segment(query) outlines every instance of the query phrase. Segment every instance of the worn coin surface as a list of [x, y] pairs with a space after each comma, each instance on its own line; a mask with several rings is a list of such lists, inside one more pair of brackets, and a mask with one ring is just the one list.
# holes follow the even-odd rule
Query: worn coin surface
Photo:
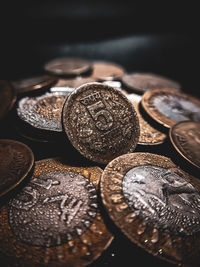
[[0, 120], [5, 117], [7, 113], [11, 110], [16, 100], [16, 97], [15, 92], [13, 88], [10, 83], [4, 80], [0, 80]]
[[143, 93], [149, 90], [156, 89], [160, 89], [164, 88], [173, 89], [179, 90], [181, 87], [181, 85], [177, 82], [171, 80], [167, 78], [163, 77], [159, 75], [147, 73], [127, 73], [121, 77], [121, 80], [124, 86], [131, 90], [135, 91], [139, 93]]
[[23, 143], [13, 140], [5, 139], [1, 139], [0, 142], [0, 196], [2, 196], [14, 188], [27, 177], [28, 174], [31, 170], [33, 166], [34, 162], [34, 157], [33, 153], [29, 147]]
[[11, 82], [17, 94], [31, 92], [37, 90], [48, 88], [52, 86], [57, 82], [57, 78], [49, 75], [42, 75], [40, 76], [30, 77], [14, 81]]
[[46, 71], [55, 75], [61, 76], [65, 76], [72, 77], [87, 73], [88, 72], [92, 70], [92, 66], [91, 62], [81, 58], [72, 58], [68, 57], [66, 58], [56, 58], [46, 63], [44, 66], [45, 71]]
[[94, 78], [95, 78], [100, 81], [100, 80], [103, 81], [108, 80], [106, 81], [114, 80], [122, 76], [125, 72], [124, 68], [122, 66], [115, 63], [104, 61], [97, 61], [93, 62], [93, 71], [91, 76]]
[[155, 120], [159, 123], [168, 128], [169, 128], [176, 123], [182, 121], [187, 120], [200, 121], [200, 100], [190, 95], [182, 93], [178, 91], [167, 89], [153, 89], [155, 90], [148, 91], [143, 94], [141, 103], [146, 112]]
[[0, 239], [3, 243], [0, 248], [3, 253], [14, 258], [17, 263], [26, 266], [83, 266], [87, 265], [100, 256], [104, 249], [106, 249], [111, 242], [113, 237], [107, 229], [100, 212], [97, 193], [99, 181], [102, 171], [99, 167], [92, 167], [84, 168], [67, 166], [61, 159], [55, 158], [36, 161], [33, 174], [28, 184], [6, 205], [2, 207], [0, 215], [0, 222], [2, 226], [0, 233]]
[[145, 153], [129, 153], [116, 158], [107, 165], [102, 174], [100, 186], [102, 199], [107, 211], [111, 218], [115, 223], [130, 240], [154, 255], [169, 261], [178, 263], [192, 261], [191, 254], [199, 249], [200, 239], [200, 184], [199, 179], [190, 176], [174, 164], [169, 158], [155, 154]]
[[107, 85], [100, 83], [88, 83], [77, 88], [68, 98], [64, 105], [62, 116], [63, 127], [70, 141], [77, 150], [86, 157], [93, 161], [101, 163], [106, 163], [117, 156], [133, 151], [138, 143], [139, 135], [139, 123], [137, 115], [133, 106], [129, 101], [126, 96], [122, 94], [119, 90]]
[[184, 121], [176, 124], [171, 127], [169, 133], [170, 138], [171, 142], [175, 148], [184, 158], [197, 167], [200, 168], [200, 122], [188, 121]]

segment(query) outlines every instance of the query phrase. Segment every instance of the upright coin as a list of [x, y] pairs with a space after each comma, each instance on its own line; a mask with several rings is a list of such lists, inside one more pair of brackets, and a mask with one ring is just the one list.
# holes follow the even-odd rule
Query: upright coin
[[55, 59], [54, 59], [45, 64], [44, 68], [47, 72], [55, 75], [62, 76], [72, 77], [84, 74], [91, 71], [92, 69], [92, 64], [88, 61], [84, 59], [78, 58], [57, 58]]
[[30, 77], [14, 81], [11, 82], [17, 94], [30, 92], [43, 89], [46, 89], [52, 86], [57, 82], [57, 78], [47, 75], [40, 75], [42, 76], [38, 76]]
[[116, 158], [107, 165], [102, 174], [100, 186], [102, 199], [107, 211], [111, 218], [115, 223], [130, 240], [152, 254], [166, 260], [178, 263], [192, 261], [191, 254], [199, 249], [200, 241], [200, 184], [199, 179], [190, 176], [178, 167], [168, 158], [159, 155], [147, 153], [133, 153], [131, 154], [126, 154]]
[[92, 77], [93, 77], [100, 81], [106, 81], [114, 80], [121, 77], [125, 72], [124, 68], [121, 66], [115, 63], [104, 61], [97, 61], [93, 62], [93, 68]]
[[171, 127], [169, 133], [170, 138], [171, 142], [175, 148], [184, 158], [197, 167], [200, 168], [200, 122], [188, 121], [184, 121], [176, 124]]
[[156, 89], [162, 89], [164, 88], [180, 90], [181, 86], [178, 82], [176, 82], [162, 76], [157, 75], [153, 74], [143, 73], [127, 73], [121, 77], [121, 80], [124, 86], [129, 89], [137, 92], [142, 94], [147, 91], [149, 90]]
[[23, 181], [30, 171], [33, 165], [34, 161], [34, 156], [30, 148], [24, 144], [20, 142], [13, 140], [9, 140], [1, 139], [0, 142], [0, 196], [2, 196], [14, 188], [21, 182]]
[[4, 240], [3, 244], [0, 249], [5, 254], [15, 259], [15, 263], [17, 263], [21, 266], [83, 266], [87, 265], [100, 256], [104, 249], [108, 247], [113, 238], [111, 234], [107, 229], [100, 212], [97, 193], [99, 181], [102, 173], [101, 169], [97, 167], [91, 167], [87, 168], [67, 166], [61, 159], [45, 159], [35, 163], [34, 173], [26, 187], [20, 192], [6, 205], [2, 207], [0, 215], [0, 222], [2, 226], [0, 233], [0, 240]]
[[14, 104], [16, 100], [16, 97], [15, 92], [13, 88], [8, 81], [0, 80], [0, 120], [5, 117], [8, 112], [10, 111]]
[[146, 112], [156, 121], [164, 126], [169, 128], [173, 125], [178, 122], [187, 120], [200, 121], [200, 100], [192, 96], [174, 90], [166, 89], [153, 89], [155, 90], [148, 91], [143, 95], [141, 103]]
[[122, 154], [130, 152], [134, 150], [137, 144], [139, 137], [139, 123], [137, 115], [133, 106], [129, 101], [126, 96], [122, 94], [119, 90], [101, 83], [89, 83], [79, 87], [72, 93], [64, 104], [62, 116], [63, 127], [73, 146], [82, 154], [86, 157], [96, 162], [105, 163]]

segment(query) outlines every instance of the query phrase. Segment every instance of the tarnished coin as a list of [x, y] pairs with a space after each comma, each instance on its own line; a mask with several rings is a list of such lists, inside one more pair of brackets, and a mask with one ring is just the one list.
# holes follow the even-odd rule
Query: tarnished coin
[[133, 106], [129, 101], [126, 96], [122, 94], [119, 90], [101, 83], [88, 83], [77, 88], [68, 98], [64, 105], [62, 115], [63, 127], [69, 139], [75, 148], [82, 154], [93, 161], [101, 163], [106, 163], [119, 155], [133, 151], [137, 144], [139, 137], [139, 123], [137, 115]]
[[166, 88], [170, 89], [174, 89], [178, 90], [182, 87], [181, 86], [178, 82], [174, 81], [171, 80], [162, 76], [153, 74], [145, 73], [127, 73], [121, 77], [121, 80], [124, 86], [129, 89], [143, 94], [145, 92], [149, 90], [156, 89], [166, 89]]
[[102, 171], [99, 167], [91, 167], [85, 168], [68, 166], [60, 159], [47, 159], [36, 162], [33, 174], [27, 186], [5, 205], [1, 208], [0, 219], [1, 226], [0, 237], [1, 242], [0, 249], [4, 254], [14, 258], [16, 263], [20, 266], [70, 266], [74, 267], [87, 265], [100, 256], [104, 249], [106, 249], [112, 241], [113, 237], [105, 225], [99, 209], [97, 190]]
[[200, 168], [200, 122], [188, 121], [184, 121], [176, 124], [171, 127], [169, 133], [170, 138], [171, 142], [175, 148], [184, 158], [197, 167]]
[[114, 80], [122, 76], [125, 72], [124, 68], [121, 66], [115, 63], [104, 61], [96, 61], [94, 62], [93, 63], [93, 68], [92, 77], [95, 78], [100, 81], [100, 80], [103, 81], [107, 80], [108, 81]]
[[157, 145], [161, 144], [166, 140], [167, 136], [167, 135], [151, 125], [150, 122], [146, 121], [144, 117], [142, 115], [139, 108], [139, 104], [141, 100], [142, 97], [139, 95], [131, 94], [127, 94], [127, 98], [130, 100], [134, 107], [137, 113], [139, 119], [140, 131], [140, 135], [139, 139], [138, 144], [143, 145]]
[[30, 171], [31, 170], [34, 163], [34, 156], [30, 148], [26, 145], [20, 142], [13, 140], [1, 139], [0, 142], [0, 196], [4, 195], [11, 190], [16, 187], [19, 183], [23, 181]]
[[33, 127], [42, 130], [46, 130], [56, 132], [62, 132], [62, 128], [61, 117], [63, 105], [66, 99], [69, 94], [66, 92], [58, 92], [50, 93], [48, 92], [43, 95], [35, 97], [25, 97], [18, 101], [17, 114], [21, 120], [27, 123]]
[[15, 92], [13, 88], [8, 81], [0, 80], [0, 120], [5, 117], [5, 116], [12, 108], [16, 100], [16, 97]]
[[14, 81], [11, 82], [17, 94], [31, 92], [37, 90], [46, 89], [52, 86], [57, 82], [57, 78], [47, 75], [42, 75], [40, 76], [30, 77]]
[[115, 223], [130, 240], [150, 253], [163, 259], [177, 263], [188, 262], [192, 262], [195, 250], [199, 250], [200, 240], [200, 182], [198, 178], [190, 176], [174, 164], [169, 158], [155, 154], [145, 153], [132, 153], [120, 156], [109, 163], [104, 170], [101, 179], [100, 187], [102, 199], [107, 211], [111, 218]]
[[44, 65], [44, 69], [49, 73], [60, 76], [66, 76], [70, 77], [74, 76], [78, 76], [82, 74], [84, 74], [92, 70], [92, 64], [88, 61], [84, 59], [80, 58], [72, 58], [68, 57], [66, 58], [56, 58], [48, 62]]
[[156, 121], [164, 126], [169, 128], [176, 123], [182, 121], [187, 120], [200, 121], [200, 100], [190, 95], [179, 92], [174, 90], [166, 89], [153, 89], [155, 90], [148, 91], [143, 95], [141, 103], [146, 112]]
[[68, 79], [59, 79], [55, 86], [58, 87], [69, 87], [74, 88], [79, 87], [79, 86], [89, 82], [94, 82], [98, 79], [96, 79], [90, 76], [88, 77], [86, 77], [79, 76], [74, 78]]

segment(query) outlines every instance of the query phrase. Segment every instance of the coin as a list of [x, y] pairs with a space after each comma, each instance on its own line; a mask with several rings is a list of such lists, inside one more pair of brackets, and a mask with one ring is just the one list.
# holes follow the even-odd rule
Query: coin
[[109, 163], [105, 168], [101, 177], [100, 190], [103, 203], [110, 217], [121, 230], [130, 240], [150, 253], [163, 259], [169, 261], [176, 263], [186, 262], [192, 260], [190, 257], [194, 251], [199, 248], [200, 240], [200, 183], [199, 179], [191, 176], [178, 167], [167, 157], [149, 153], [129, 153], [116, 158]]
[[2, 196], [14, 188], [25, 179], [32, 168], [34, 161], [34, 156], [31, 150], [28, 146], [23, 143], [13, 140], [1, 139], [0, 142], [0, 196]]
[[199, 168], [200, 168], [200, 122], [188, 121], [183, 121], [176, 124], [171, 127], [169, 132], [170, 140], [175, 149], [187, 160], [194, 165]]
[[55, 77], [47, 75], [40, 75], [42, 76], [38, 76], [30, 77], [14, 81], [11, 82], [17, 94], [31, 92], [36, 90], [45, 89], [46, 89], [52, 86], [56, 83], [57, 79]]
[[65, 76], [72, 77], [87, 73], [88, 71], [89, 73], [92, 69], [92, 64], [88, 61], [84, 59], [78, 58], [72, 58], [66, 57], [68, 58], [56, 58], [48, 62], [44, 65], [44, 69], [49, 73], [60, 76]]
[[119, 90], [107, 85], [100, 83], [88, 83], [77, 88], [68, 98], [64, 105], [62, 115], [63, 128], [73, 146], [83, 155], [93, 161], [101, 163], [106, 163], [117, 156], [134, 150], [137, 144], [139, 137], [139, 124], [137, 115], [133, 106], [129, 101], [126, 96], [122, 94]]
[[10, 84], [10, 83], [4, 80], [0, 80], [0, 120], [4, 118], [6, 115], [12, 108], [16, 100], [16, 96], [14, 90]]
[[159, 75], [147, 73], [125, 73], [121, 78], [121, 80], [124, 86], [131, 90], [135, 91], [142, 94], [147, 91], [149, 90], [156, 89], [164, 89], [168, 88], [169, 89], [173, 89], [180, 90], [181, 86], [178, 82], [174, 81], [171, 80], [165, 77]]
[[138, 95], [132, 94], [127, 94], [127, 98], [130, 100], [134, 107], [137, 113], [139, 119], [140, 131], [140, 135], [139, 139], [138, 144], [143, 145], [157, 145], [161, 144], [166, 140], [167, 136], [167, 135], [151, 125], [142, 115], [139, 108], [139, 104], [141, 100], [142, 97]]
[[141, 102], [143, 107], [148, 114], [156, 121], [164, 126], [169, 128], [176, 123], [181, 121], [188, 120], [200, 121], [200, 100], [190, 95], [179, 92], [174, 90], [166, 89], [153, 89], [153, 90], [145, 92], [142, 98]]
[[96, 79], [90, 76], [88, 77], [83, 77], [79, 76], [74, 78], [68, 79], [59, 79], [55, 86], [56, 87], [70, 87], [75, 88], [83, 84], [90, 82], [95, 82], [96, 80]]
[[92, 77], [98, 79], [96, 80], [107, 81], [114, 80], [122, 76], [125, 72], [124, 68], [121, 66], [115, 63], [106, 61], [97, 61], [93, 62], [93, 68]]
[[16, 262], [21, 266], [60, 266], [83, 266], [87, 265], [100, 256], [104, 249], [106, 249], [112, 241], [113, 237], [104, 223], [99, 207], [97, 190], [102, 171], [99, 167], [91, 167], [85, 168], [68, 166], [60, 158], [52, 158], [39, 161], [36, 161], [33, 174], [28, 184], [7, 204], [2, 207], [0, 215], [0, 222], [2, 226], [0, 233], [0, 240], [4, 240], [3, 245], [0, 245], [0, 250], [7, 255], [14, 257]]

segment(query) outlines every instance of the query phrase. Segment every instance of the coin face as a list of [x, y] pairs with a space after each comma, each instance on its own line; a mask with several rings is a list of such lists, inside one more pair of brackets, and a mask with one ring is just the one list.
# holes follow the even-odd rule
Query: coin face
[[6, 81], [2, 80], [0, 82], [0, 120], [5, 117], [6, 114], [10, 111], [14, 104], [16, 100], [16, 96], [14, 90], [10, 84]]
[[169, 132], [169, 134], [171, 142], [175, 148], [184, 158], [197, 167], [200, 168], [200, 122], [188, 121], [184, 121], [176, 124], [172, 126]]
[[62, 76], [69, 76], [67, 77], [82, 75], [80, 74], [84, 74], [92, 70], [92, 65], [89, 61], [79, 58], [56, 58], [46, 63], [44, 67], [45, 71], [46, 71], [55, 75]]
[[65, 102], [62, 115], [63, 127], [70, 141], [77, 150], [86, 157], [94, 161], [102, 163], [106, 163], [117, 156], [134, 150], [137, 144], [139, 136], [139, 124], [137, 115], [133, 106], [129, 101], [126, 96], [122, 94], [119, 90], [101, 83], [89, 83], [79, 87], [71, 94], [66, 102]]
[[124, 68], [121, 66], [117, 64], [111, 62], [103, 61], [96, 61], [94, 62], [93, 63], [93, 68], [92, 77], [96, 78], [97, 80], [106, 81], [106, 80], [109, 81], [114, 80], [122, 76], [125, 72]]
[[187, 120], [200, 121], [200, 100], [187, 94], [182, 93], [174, 90], [166, 89], [153, 89], [155, 90], [148, 91], [143, 95], [141, 103], [146, 112], [156, 121], [164, 126], [169, 128], [173, 125], [178, 122]]
[[97, 167], [84, 168], [67, 166], [59, 159], [45, 159], [35, 163], [34, 173], [26, 187], [13, 198], [7, 205], [3, 207], [0, 219], [4, 226], [5, 231], [0, 234], [1, 239], [7, 235], [9, 236], [1, 250], [12, 256], [16, 257], [16, 262], [27, 264], [30, 262], [43, 266], [83, 266], [87, 265], [99, 256], [102, 252], [110, 243], [113, 237], [107, 229], [100, 214], [98, 203], [97, 189], [102, 170]]
[[28, 174], [32, 168], [34, 161], [34, 156], [30, 148], [26, 145], [20, 142], [13, 140], [9, 140], [1, 139], [0, 142], [0, 196], [6, 195], [5, 194], [14, 188], [21, 182], [23, 181]]
[[92, 76], [86, 77], [79, 76], [74, 78], [68, 79], [70, 78], [66, 79], [59, 79], [55, 86], [58, 87], [70, 87], [75, 88], [86, 83], [91, 82], [95, 82], [96, 80], [95, 78], [91, 77]]
[[131, 90], [135, 91], [139, 93], [143, 93], [149, 90], [156, 89], [163, 89], [167, 88], [170, 89], [174, 89], [179, 90], [181, 86], [178, 82], [173, 81], [169, 79], [158, 75], [145, 73], [127, 73], [121, 77], [121, 80], [124, 86]]
[[29, 92], [42, 89], [51, 87], [52, 86], [56, 83], [57, 79], [57, 78], [47, 75], [40, 75], [42, 76], [29, 77], [27, 78], [14, 81], [12, 81], [12, 84], [17, 94], [18, 94], [26, 92], [26, 93]]
[[54, 92], [52, 93], [46, 93], [43, 95], [36, 97], [25, 97], [21, 99], [18, 103], [17, 113], [20, 119], [24, 121], [34, 127], [39, 129], [52, 131], [57, 132], [62, 132], [61, 116], [63, 105], [69, 93], [65, 92]]
[[133, 153], [126, 154], [116, 158], [107, 165], [103, 172], [100, 186], [102, 199], [107, 211], [111, 218], [115, 223], [131, 241], [135, 243], [154, 255], [170, 261], [178, 263], [187, 261], [195, 248], [199, 247], [200, 227], [200, 196], [199, 191], [200, 187], [200, 183], [198, 179], [190, 176], [178, 167], [168, 158], [159, 155], [147, 153]]

